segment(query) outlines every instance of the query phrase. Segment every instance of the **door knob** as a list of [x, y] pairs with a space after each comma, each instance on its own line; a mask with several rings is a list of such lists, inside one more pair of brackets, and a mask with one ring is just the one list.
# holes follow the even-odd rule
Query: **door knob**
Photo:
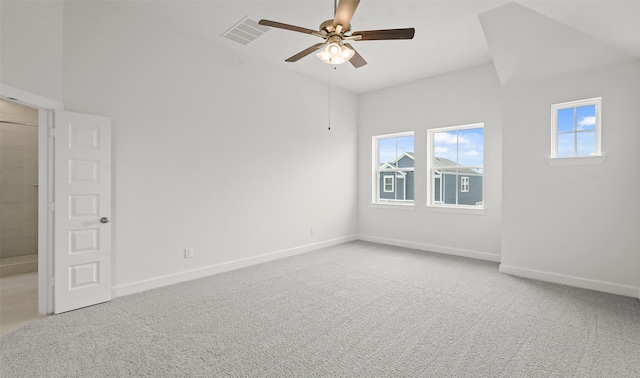
[[101, 223], [107, 223], [109, 222], [109, 218], [105, 217], [102, 217], [100, 220]]

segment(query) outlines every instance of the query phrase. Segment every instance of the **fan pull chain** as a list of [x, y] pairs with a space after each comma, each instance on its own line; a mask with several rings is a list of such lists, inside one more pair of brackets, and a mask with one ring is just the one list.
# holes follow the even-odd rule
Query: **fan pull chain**
[[[329, 85], [328, 92], [328, 129], [330, 132], [331, 128], [331, 70], [329, 73], [329, 77], [328, 81]], [[336, 68], [337, 67], [333, 67], [334, 71]]]
[[[328, 124], [329, 122], [328, 129], [330, 132], [331, 128], [331, 70], [329, 73], [329, 84], [328, 97], [329, 95], [328, 104], [329, 113], [328, 116]], [[339, 0], [334, 0], [334, 15], [336, 14], [337, 10], [337, 1]], [[333, 70], [337, 70], [337, 67], [333, 66]]]

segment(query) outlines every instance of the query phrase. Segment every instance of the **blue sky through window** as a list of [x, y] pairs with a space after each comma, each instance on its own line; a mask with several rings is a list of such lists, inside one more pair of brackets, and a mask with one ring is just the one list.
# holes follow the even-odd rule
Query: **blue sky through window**
[[594, 155], [596, 150], [596, 135], [595, 131], [596, 125], [596, 105], [587, 105], [583, 106], [561, 109], [557, 109], [557, 130], [558, 134], [557, 153], [558, 157], [585, 156]]
[[576, 107], [576, 130], [580, 131], [587, 130], [595, 130], [596, 120], [595, 109], [595, 105], [590, 105], [586, 106]]
[[570, 108], [566, 109], [562, 109], [558, 110], [557, 121], [558, 129], [558, 133], [569, 132], [573, 132], [575, 129], [575, 108]]
[[440, 158], [448, 159], [462, 166], [484, 166], [484, 128], [474, 128], [470, 129], [457, 130], [437, 133], [434, 134], [434, 156]]
[[414, 135], [409, 135], [411, 136], [396, 137], [381, 139], [379, 141], [379, 163], [382, 164], [394, 161], [397, 157], [401, 156], [405, 152], [414, 153]]

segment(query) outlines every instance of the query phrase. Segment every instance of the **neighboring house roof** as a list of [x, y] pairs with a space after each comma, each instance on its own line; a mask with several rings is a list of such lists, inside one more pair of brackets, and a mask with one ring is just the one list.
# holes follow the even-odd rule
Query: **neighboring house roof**
[[457, 163], [449, 159], [439, 157], [435, 157], [433, 161], [433, 164], [435, 168], [457, 166]]
[[412, 152], [404, 152], [401, 154], [393, 160], [389, 162], [383, 163], [381, 164], [380, 169], [390, 169], [397, 168], [396, 165], [399, 161], [406, 157], [410, 158], [411, 160], [415, 160], [414, 156]]
[[[482, 173], [475, 169], [471, 168], [467, 168], [457, 165], [457, 163], [449, 159], [444, 158], [440, 157], [435, 157], [433, 161], [434, 168], [441, 172], [441, 173], [454, 172], [473, 175], [481, 175]], [[405, 157], [415, 160], [414, 153], [410, 152], [404, 152], [393, 160], [389, 162], [381, 164], [380, 169], [391, 169], [396, 168], [395, 164]]]
[[[389, 163], [385, 163], [381, 165], [380, 169], [393, 169], [397, 167], [395, 167]], [[397, 176], [398, 175], [402, 175], [403, 177], [406, 176], [406, 173], [401, 171], [397, 172], [395, 172]], [[389, 173], [393, 173], [391, 172], [386, 172]]]
[[477, 175], [482, 174], [475, 169], [462, 167], [457, 165], [457, 163], [449, 159], [439, 157], [435, 157], [433, 161], [434, 168], [441, 172], [453, 172], [457, 171], [459, 173]]
[[397, 157], [393, 160], [389, 162], [389, 164], [393, 164], [396, 163], [402, 159], [402, 158], [407, 157], [412, 158], [410, 159], [415, 160], [414, 155], [414, 153], [410, 152], [403, 152], [402, 154]]

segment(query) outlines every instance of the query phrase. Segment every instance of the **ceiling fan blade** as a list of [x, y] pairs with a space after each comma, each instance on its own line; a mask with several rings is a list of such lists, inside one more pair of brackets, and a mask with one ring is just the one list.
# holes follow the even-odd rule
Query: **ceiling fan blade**
[[363, 58], [350, 44], [346, 43], [344, 45], [350, 49], [354, 51], [355, 54], [353, 56], [349, 61], [355, 68], [359, 68], [367, 64], [367, 63]]
[[322, 46], [326, 44], [324, 43], [318, 43], [296, 54], [285, 60], [287, 62], [295, 62], [304, 57], [318, 50]]
[[354, 37], [361, 36], [361, 38], [352, 38], [355, 40], [383, 40], [406, 39], [412, 39], [415, 34], [415, 28], [405, 28], [403, 29], [397, 29], [377, 30], [361, 31], [353, 32], [349, 38]]
[[314, 35], [324, 38], [326, 37], [323, 34], [316, 30], [291, 25], [265, 19], [261, 19], [259, 22], [260, 25], [268, 26], [297, 32]]
[[347, 29], [358, 5], [361, 0], [340, 0], [338, 4], [334, 18], [333, 26], [335, 30], [338, 25], [342, 25], [342, 29], [345, 30]]

